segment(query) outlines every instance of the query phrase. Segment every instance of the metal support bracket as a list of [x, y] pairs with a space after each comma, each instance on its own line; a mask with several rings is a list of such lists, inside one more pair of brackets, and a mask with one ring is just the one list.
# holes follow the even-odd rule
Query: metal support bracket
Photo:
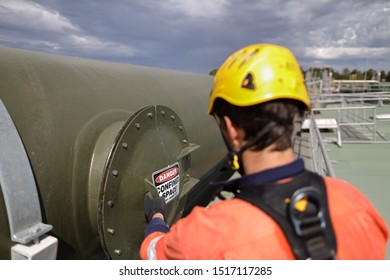
[[42, 223], [41, 210], [36, 185], [27, 154], [18, 132], [3, 102], [0, 99], [0, 184], [3, 195], [8, 218], [11, 240], [18, 243], [25, 244], [31, 241], [37, 240], [39, 237], [52, 230], [52, 226]]

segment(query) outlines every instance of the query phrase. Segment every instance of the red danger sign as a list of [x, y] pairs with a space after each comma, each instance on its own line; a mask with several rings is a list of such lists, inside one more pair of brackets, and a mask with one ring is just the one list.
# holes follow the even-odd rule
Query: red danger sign
[[168, 170], [163, 172], [163, 173], [158, 175], [155, 180], [156, 183], [162, 183], [167, 181], [171, 179], [176, 176], [179, 172], [179, 171], [178, 167], [174, 167], [169, 169]]
[[157, 171], [152, 174], [153, 183], [157, 190], [159, 195], [164, 197], [166, 203], [170, 202], [173, 199], [179, 194], [180, 179], [179, 168], [179, 163], [174, 164], [164, 168]]

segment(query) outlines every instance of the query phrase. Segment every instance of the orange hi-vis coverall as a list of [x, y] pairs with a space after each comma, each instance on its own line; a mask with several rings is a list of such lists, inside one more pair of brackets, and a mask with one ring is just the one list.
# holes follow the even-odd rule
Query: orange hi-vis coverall
[[[140, 254], [142, 259], [210, 259], [267, 259], [271, 260], [282, 259], [296, 259], [286, 237], [278, 224], [267, 214], [255, 206], [241, 199], [234, 198], [216, 203], [206, 208], [202, 207], [195, 207], [190, 214], [173, 225], [171, 229], [160, 219], [152, 219], [145, 231], [146, 237], [141, 245]], [[325, 181], [328, 198], [330, 216], [336, 237], [337, 243], [337, 252], [336, 259], [384, 259], [386, 254], [386, 244], [388, 240], [388, 229], [386, 223], [368, 199], [352, 185], [340, 179], [325, 177]], [[247, 181], [276, 182], [284, 179], [293, 177], [304, 171], [304, 163], [299, 159], [288, 165], [264, 171], [237, 179], [243, 184]]]

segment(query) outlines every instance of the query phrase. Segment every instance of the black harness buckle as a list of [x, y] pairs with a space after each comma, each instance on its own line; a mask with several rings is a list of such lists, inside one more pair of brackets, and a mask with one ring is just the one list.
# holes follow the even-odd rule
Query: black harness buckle
[[[289, 206], [289, 217], [294, 227], [295, 231], [298, 236], [307, 237], [312, 235], [317, 234], [325, 229], [326, 225], [323, 212], [324, 212], [324, 208], [321, 204], [321, 195], [318, 190], [313, 187], [303, 187], [295, 192], [292, 197]], [[316, 207], [316, 213], [310, 213], [309, 216], [299, 216], [300, 212], [296, 210], [296, 204], [303, 200], [307, 201], [307, 203], [312, 202]], [[301, 211], [302, 214], [305, 211]]]

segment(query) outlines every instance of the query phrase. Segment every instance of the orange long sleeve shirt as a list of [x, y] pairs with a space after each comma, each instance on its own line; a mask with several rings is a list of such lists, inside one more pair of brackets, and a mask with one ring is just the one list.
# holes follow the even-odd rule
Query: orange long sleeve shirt
[[[233, 198], [214, 204], [207, 208], [195, 207], [190, 214], [173, 225], [168, 233], [155, 232], [146, 237], [141, 246], [140, 253], [142, 259], [267, 259], [271, 260], [282, 259], [296, 259], [283, 232], [279, 226], [273, 219], [260, 209], [245, 201]], [[386, 244], [388, 240], [388, 229], [386, 223], [368, 199], [356, 188], [350, 184], [340, 179], [325, 177], [325, 182], [327, 190], [330, 214], [337, 241], [337, 259], [384, 259], [386, 254]]]

